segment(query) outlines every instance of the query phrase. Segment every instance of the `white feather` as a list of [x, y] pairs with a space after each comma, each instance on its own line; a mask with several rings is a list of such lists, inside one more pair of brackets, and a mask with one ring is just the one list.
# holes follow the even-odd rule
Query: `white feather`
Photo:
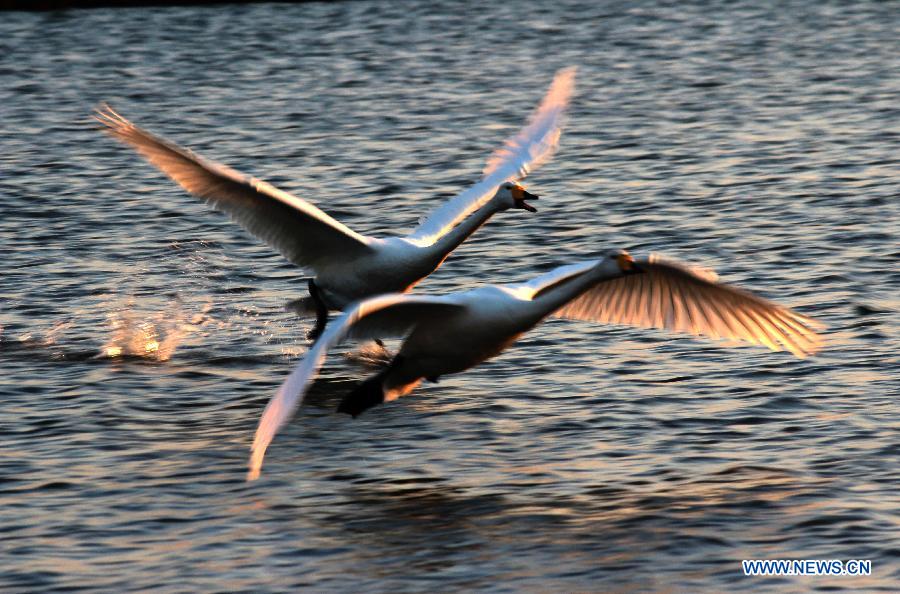
[[[190, 151], [141, 129], [107, 106], [98, 109], [95, 116], [109, 134], [132, 147], [185, 189], [228, 215], [248, 231], [276, 249], [290, 261], [315, 273], [315, 283], [331, 308], [340, 309], [357, 300], [387, 292], [405, 292], [435, 269], [452, 250], [496, 212], [510, 207], [501, 200], [490, 202], [495, 195], [502, 199], [499, 186], [509, 178], [524, 175], [531, 168], [549, 158], [556, 148], [564, 111], [572, 91], [575, 69], [567, 69], [558, 73], [545, 98], [527, 126], [492, 159], [484, 179], [433, 211], [410, 236], [379, 239], [362, 236], [334, 219], [312, 204], [264, 182], [244, 175], [228, 167], [202, 158]], [[451, 230], [454, 234], [451, 240], [439, 243]]]
[[714, 338], [726, 338], [764, 345], [774, 350], [786, 349], [802, 358], [821, 348], [817, 322], [752, 294], [711, 280], [708, 271], [699, 275], [690, 267], [654, 257], [636, 264], [643, 272], [631, 273], [623, 269], [622, 251], [600, 260], [563, 266], [522, 284], [495, 285], [442, 297], [387, 295], [363, 301], [331, 326], [281, 387], [263, 414], [252, 450], [249, 479], [257, 478], [265, 450], [278, 430], [296, 410], [310, 382], [315, 378], [326, 351], [346, 337], [408, 336], [401, 349], [404, 358], [403, 383], [411, 387], [410, 377], [436, 377], [469, 368], [503, 351], [522, 334], [549, 315], [585, 320], [666, 329]]
[[309, 385], [316, 377], [328, 351], [348, 338], [360, 339], [404, 337], [416, 324], [433, 316], [445, 316], [463, 307], [448, 298], [397, 294], [391, 294], [365, 300], [346, 312], [331, 323], [281, 386], [266, 407], [260, 421], [253, 441], [247, 479], [252, 480], [258, 478], [265, 453], [275, 435], [293, 415], [302, 402]]
[[636, 264], [645, 272], [628, 275], [598, 283], [572, 300], [555, 312], [555, 316], [581, 320], [663, 329], [716, 339], [728, 339], [766, 346], [774, 351], [787, 350], [801, 359], [821, 349], [821, 339], [815, 331], [820, 325], [814, 320], [740, 289], [716, 282], [719, 276], [707, 269], [695, 268], [655, 256]]
[[444, 234], [462, 220], [483, 206], [493, 195], [500, 184], [511, 179], [522, 179], [532, 170], [550, 159], [557, 148], [566, 109], [574, 89], [575, 67], [559, 70], [543, 100], [529, 120], [528, 124], [502, 148], [497, 150], [488, 161], [480, 181], [434, 210], [407, 238], [419, 244], [428, 244]]
[[277, 250], [291, 262], [317, 271], [347, 259], [356, 258], [373, 253], [372, 241], [348, 228], [312, 204], [262, 181], [244, 175], [226, 166], [210, 161], [138, 127], [107, 106], [102, 106], [94, 116], [112, 136], [130, 145], [187, 191], [202, 198], [213, 207], [224, 212], [246, 230]]

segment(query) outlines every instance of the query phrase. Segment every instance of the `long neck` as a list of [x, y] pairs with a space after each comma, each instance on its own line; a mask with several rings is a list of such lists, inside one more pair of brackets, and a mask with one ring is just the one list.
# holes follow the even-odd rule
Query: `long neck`
[[591, 267], [583, 272], [574, 274], [549, 287], [539, 291], [532, 301], [534, 313], [542, 318], [547, 316], [579, 297], [598, 283], [620, 277], [622, 273], [609, 271], [602, 264]]
[[437, 239], [427, 249], [437, 261], [438, 266], [447, 256], [492, 217], [494, 213], [498, 211], [494, 201], [490, 201]]

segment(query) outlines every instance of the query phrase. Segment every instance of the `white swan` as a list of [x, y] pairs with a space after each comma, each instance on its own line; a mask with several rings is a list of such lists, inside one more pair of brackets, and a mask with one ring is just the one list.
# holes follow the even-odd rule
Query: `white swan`
[[295, 310], [317, 314], [317, 325], [311, 336], [319, 335], [327, 321], [328, 310], [341, 310], [350, 303], [375, 295], [392, 292], [404, 293], [439, 267], [446, 257], [495, 213], [513, 208], [537, 212], [526, 200], [536, 198], [517, 182], [552, 156], [558, 144], [564, 113], [573, 90], [575, 69], [567, 68], [557, 73], [547, 93], [526, 126], [490, 158], [480, 181], [434, 210], [410, 235], [380, 239], [358, 234], [308, 202], [227, 167], [204, 159], [191, 152], [139, 128], [107, 106], [97, 109], [95, 117], [112, 136], [131, 146], [185, 189], [228, 215], [245, 229], [277, 250], [289, 260], [314, 274], [309, 283], [311, 297], [293, 302]]
[[719, 339], [739, 340], [790, 352], [802, 358], [815, 352], [821, 345], [818, 322], [737, 288], [718, 283], [713, 273], [652, 257], [637, 263], [625, 251], [618, 250], [599, 260], [563, 266], [525, 283], [490, 286], [444, 296], [390, 294], [363, 301], [335, 320], [284, 382], [263, 413], [253, 442], [248, 480], [258, 478], [265, 451], [276, 433], [295, 412], [329, 349], [344, 340], [378, 337], [405, 337], [401, 349], [386, 369], [362, 383], [340, 403], [338, 410], [356, 416], [368, 408], [410, 393], [423, 379], [434, 381], [446, 374], [463, 371], [502, 352], [522, 334], [548, 316], [666, 329]]

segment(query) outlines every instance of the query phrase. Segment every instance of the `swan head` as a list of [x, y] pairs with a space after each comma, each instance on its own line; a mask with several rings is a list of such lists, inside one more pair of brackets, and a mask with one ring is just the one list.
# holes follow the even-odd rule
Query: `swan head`
[[623, 275], [638, 273], [643, 271], [635, 262], [632, 256], [625, 249], [619, 249], [608, 252], [602, 263], [617, 274]]
[[537, 212], [536, 208], [526, 202], [526, 200], [537, 200], [539, 196], [529, 193], [524, 186], [516, 182], [508, 181], [500, 185], [494, 197], [502, 205], [503, 211], [512, 208], [526, 210], [530, 212]]

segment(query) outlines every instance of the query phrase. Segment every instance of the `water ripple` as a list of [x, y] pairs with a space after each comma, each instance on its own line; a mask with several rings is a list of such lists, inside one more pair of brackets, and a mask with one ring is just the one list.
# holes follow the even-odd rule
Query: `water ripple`
[[[840, 5], [800, 2], [776, 11], [760, 3], [495, 3], [374, 2], [239, 5], [3, 14], [0, 34], [0, 254], [5, 264], [0, 289], [0, 538], [10, 561], [0, 571], [0, 589], [12, 591], [581, 591], [894, 591], [900, 579], [898, 385], [897, 105], [900, 86], [895, 5], [873, 2]], [[827, 322], [827, 348], [809, 361], [645, 331], [551, 320], [494, 361], [351, 421], [333, 412], [341, 398], [371, 370], [360, 357], [332, 356], [300, 412], [272, 447], [264, 480], [249, 486], [243, 479], [249, 441], [262, 406], [305, 350], [310, 320], [297, 321], [282, 306], [305, 291], [305, 279], [294, 267], [93, 128], [88, 113], [100, 100], [183, 145], [314, 201], [360, 233], [387, 234], [411, 228], [423, 213], [478, 177], [485, 159], [528, 113], [556, 68], [579, 64], [578, 92], [558, 157], [528, 181], [544, 198], [539, 215], [501, 214], [419, 286], [431, 293], [522, 279], [612, 247], [659, 253], [716, 269], [720, 276]], [[742, 558], [872, 559], [874, 572], [868, 578], [743, 578]]]

